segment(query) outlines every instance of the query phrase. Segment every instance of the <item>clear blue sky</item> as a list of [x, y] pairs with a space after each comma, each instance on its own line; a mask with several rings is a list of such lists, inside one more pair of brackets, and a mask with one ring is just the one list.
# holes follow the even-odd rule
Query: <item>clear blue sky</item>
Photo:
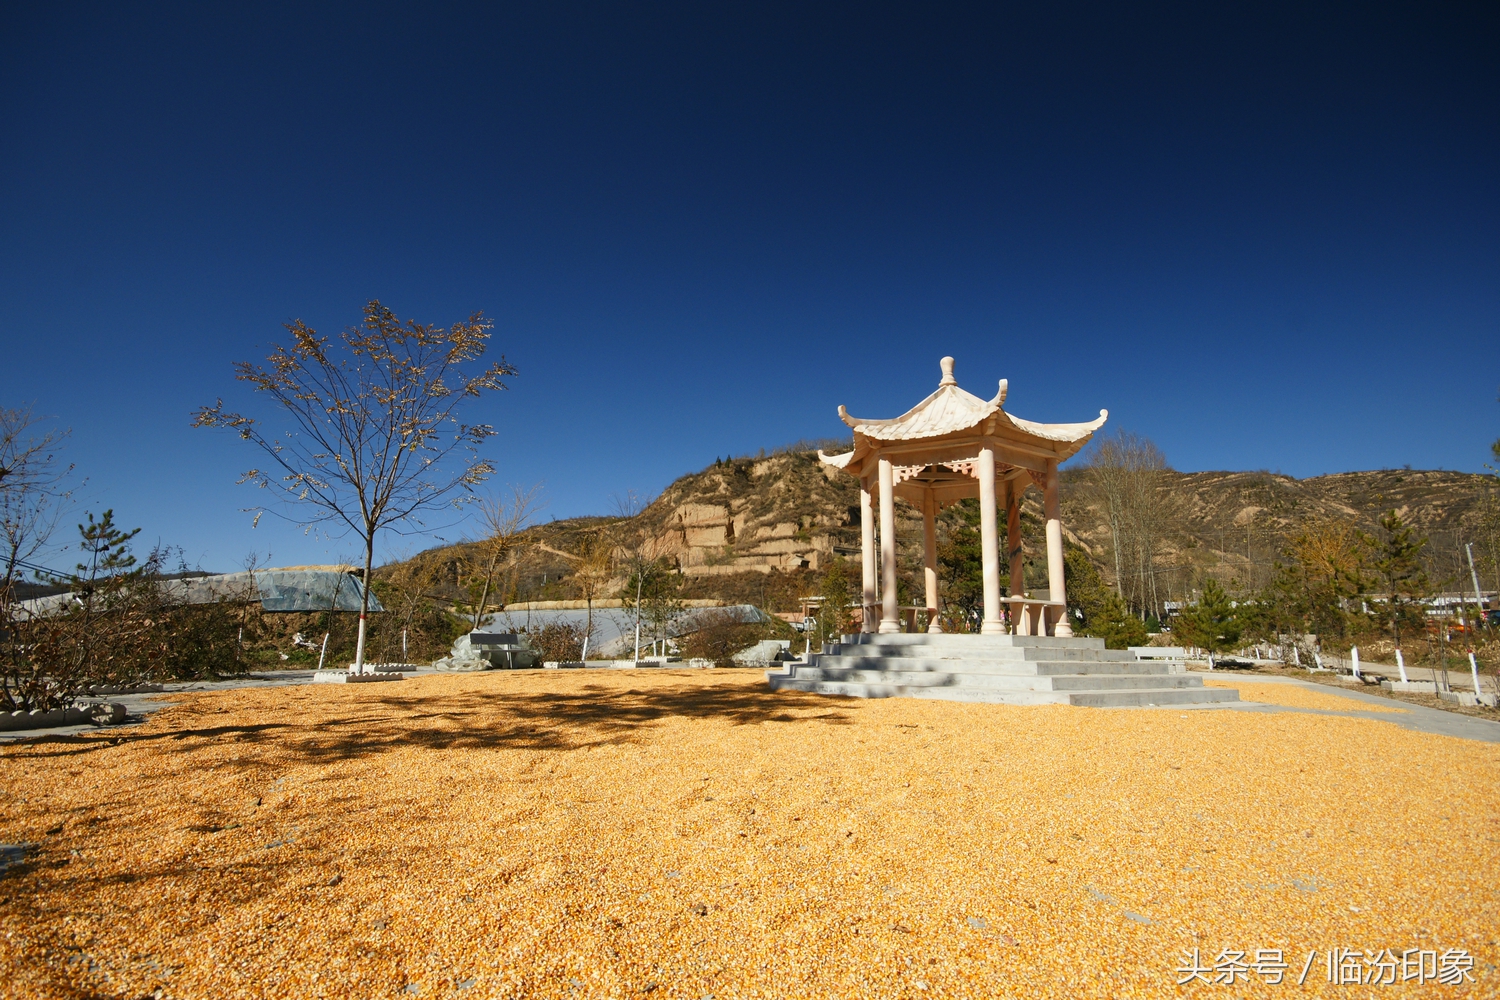
[[257, 405], [232, 378], [231, 361], [260, 358], [293, 317], [332, 334], [377, 296], [401, 315], [444, 324], [481, 308], [496, 320], [495, 347], [521, 370], [510, 391], [474, 410], [504, 432], [492, 449], [500, 484], [546, 481], [551, 517], [600, 512], [624, 489], [650, 493], [718, 456], [840, 433], [836, 405], [862, 416], [893, 416], [937, 386], [939, 356], [956, 355], [960, 383], [983, 396], [1007, 376], [1013, 413], [1046, 422], [1087, 419], [1107, 406], [1113, 423], [1153, 438], [1182, 470], [1266, 468], [1299, 475], [1404, 465], [1479, 470], [1500, 430], [1500, 6], [1263, 4], [949, 6], [767, 4], [499, 5], [5, 5], [0, 16], [0, 406], [33, 403], [73, 431], [67, 454], [88, 481], [79, 498], [213, 569], [231, 569], [254, 547], [283, 565], [354, 554], [355, 544], [310, 537], [239, 512], [256, 498], [234, 480], [257, 456], [231, 435], [189, 428], [191, 411], [221, 396], [242, 409]]

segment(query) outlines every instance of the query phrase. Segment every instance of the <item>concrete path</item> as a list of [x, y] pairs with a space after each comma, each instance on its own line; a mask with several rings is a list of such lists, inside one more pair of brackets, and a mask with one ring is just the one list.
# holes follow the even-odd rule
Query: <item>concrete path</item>
[[199, 681], [162, 684], [162, 691], [124, 694], [89, 696], [82, 700], [90, 702], [105, 702], [123, 704], [127, 711], [126, 721], [113, 726], [102, 727], [89, 724], [44, 729], [0, 731], [0, 743], [46, 736], [64, 736], [82, 733], [92, 733], [139, 724], [150, 714], [172, 703], [171, 695], [180, 692], [297, 685], [311, 683], [314, 670], [287, 670], [252, 673], [241, 677], [219, 681]]
[[[1472, 673], [1466, 657], [1449, 664], [1447, 678], [1450, 688], [1455, 691], [1473, 692]], [[1440, 686], [1442, 682], [1442, 669], [1435, 667], [1419, 667], [1408, 665], [1406, 671], [1409, 680], [1436, 681]], [[1362, 664], [1361, 673], [1374, 673], [1393, 682], [1400, 679], [1399, 669], [1393, 664], [1372, 664], [1369, 670]], [[1482, 663], [1479, 674], [1480, 688], [1483, 693], [1495, 693], [1497, 689], [1495, 675], [1486, 672]]]
[[1260, 684], [1282, 684], [1300, 686], [1310, 691], [1340, 696], [1382, 707], [1398, 707], [1406, 711], [1400, 713], [1356, 711], [1345, 712], [1243, 702], [1204, 707], [1214, 709], [1265, 713], [1288, 712], [1362, 718], [1391, 723], [1409, 730], [1488, 742], [1500, 743], [1500, 722], [1492, 721], [1335, 686], [1308, 682], [1295, 678], [1214, 670], [1213, 675], [1221, 680]]
[[[1465, 651], [1451, 652], [1447, 675], [1451, 690], [1473, 692], [1472, 674]], [[1361, 673], [1395, 681], [1400, 679], [1400, 670], [1395, 664], [1376, 661], [1361, 661]], [[1407, 679], [1415, 681], [1436, 681], [1441, 683], [1442, 668], [1407, 664], [1406, 669]], [[1485, 693], [1494, 693], [1498, 690], [1493, 669], [1482, 662], [1478, 665], [1481, 691]], [[1324, 657], [1325, 664], [1338, 663], [1338, 673], [1348, 676], [1350, 660], [1346, 658]], [[1270, 660], [1262, 661], [1256, 660], [1257, 665], [1262, 664], [1281, 666], [1281, 661]]]

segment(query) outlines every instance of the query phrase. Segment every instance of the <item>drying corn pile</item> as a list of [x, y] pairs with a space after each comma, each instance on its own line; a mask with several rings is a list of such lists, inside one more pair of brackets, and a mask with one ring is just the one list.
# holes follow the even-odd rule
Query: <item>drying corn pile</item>
[[1408, 709], [1395, 705], [1382, 705], [1309, 689], [1299, 685], [1268, 683], [1205, 677], [1203, 683], [1208, 687], [1237, 689], [1242, 700], [1275, 705], [1331, 711], [1359, 711], [1381, 713], [1406, 713]]
[[[1500, 900], [1492, 881], [1500, 856], [1500, 746], [1414, 733], [1374, 720], [1291, 713], [1000, 707], [898, 699], [865, 702], [767, 691], [762, 674], [740, 671], [544, 672], [425, 677], [387, 685], [258, 689], [190, 696], [137, 729], [0, 748], [0, 841], [35, 844], [23, 865], [0, 877], [0, 978], [7, 998], [439, 997], [680, 998], [1496, 996]], [[1355, 987], [1331, 984], [1327, 955], [1336, 948], [1336, 979], [1416, 948], [1473, 983]], [[1273, 949], [1288, 968], [1275, 987]]]

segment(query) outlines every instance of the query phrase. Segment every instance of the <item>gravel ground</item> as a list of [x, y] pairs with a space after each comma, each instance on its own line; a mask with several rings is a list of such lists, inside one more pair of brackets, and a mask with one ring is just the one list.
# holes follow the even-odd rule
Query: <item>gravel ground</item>
[[1337, 711], [1361, 711], [1383, 713], [1405, 713], [1406, 709], [1396, 706], [1386, 707], [1334, 694], [1314, 691], [1298, 686], [1263, 683], [1242, 680], [1205, 677], [1203, 681], [1206, 687], [1238, 689], [1242, 700], [1282, 706]]
[[[35, 845], [0, 878], [0, 977], [6, 997], [684, 997], [827, 997], [1496, 996], [1500, 901], [1491, 881], [1500, 855], [1500, 746], [1403, 730], [1384, 721], [1301, 713], [1001, 707], [903, 699], [860, 701], [767, 691], [759, 671], [648, 671], [430, 675], [391, 686], [269, 688], [188, 694], [138, 727], [0, 747], [0, 842]], [[1459, 986], [1330, 986], [1326, 961], [1331, 948], [1467, 950], [1475, 983]], [[1209, 971], [1227, 950], [1282, 949], [1287, 983], [1175, 986], [1192, 948]], [[1293, 985], [1311, 949], [1317, 952], [1302, 987]]]

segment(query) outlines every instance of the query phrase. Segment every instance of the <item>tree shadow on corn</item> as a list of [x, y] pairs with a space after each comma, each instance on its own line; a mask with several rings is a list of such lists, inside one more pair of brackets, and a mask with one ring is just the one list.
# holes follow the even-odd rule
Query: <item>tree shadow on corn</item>
[[671, 719], [716, 720], [734, 725], [781, 724], [847, 725], [853, 721], [838, 700], [799, 692], [771, 692], [758, 686], [675, 684], [626, 689], [597, 684], [566, 692], [465, 691], [453, 694], [391, 693], [339, 704], [333, 717], [307, 717], [308, 703], [267, 708], [268, 721], [245, 725], [229, 723], [174, 728], [157, 732], [116, 732], [45, 739], [57, 747], [32, 756], [70, 756], [123, 743], [152, 743], [169, 752], [193, 752], [210, 744], [272, 747], [316, 760], [356, 759], [383, 752], [406, 749], [518, 749], [570, 751], [603, 745], [636, 742], [651, 729]]

